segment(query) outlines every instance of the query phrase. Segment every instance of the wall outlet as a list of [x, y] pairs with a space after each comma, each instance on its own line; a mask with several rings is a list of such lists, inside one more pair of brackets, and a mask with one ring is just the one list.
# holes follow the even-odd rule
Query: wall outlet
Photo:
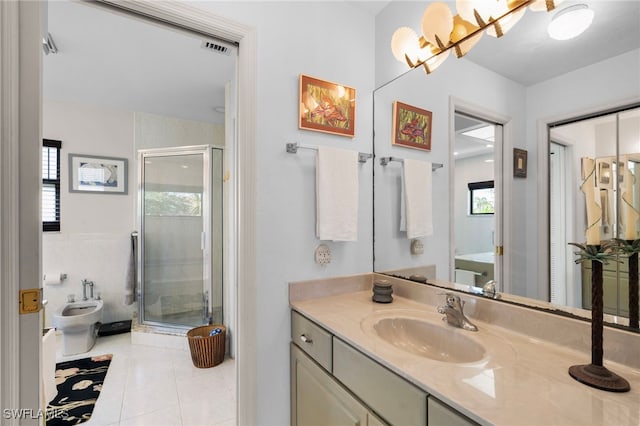
[[420, 255], [424, 254], [424, 246], [421, 240], [417, 239], [415, 239], [411, 241], [410, 251], [411, 250], [411, 255]]
[[315, 254], [315, 262], [321, 265], [325, 265], [330, 263], [332, 259], [330, 248], [325, 244], [321, 244], [316, 247]]

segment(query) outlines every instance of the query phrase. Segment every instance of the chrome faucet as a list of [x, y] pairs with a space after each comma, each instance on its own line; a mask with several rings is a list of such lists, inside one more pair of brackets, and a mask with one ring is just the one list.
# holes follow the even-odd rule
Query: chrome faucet
[[461, 300], [459, 296], [451, 293], [445, 293], [446, 299], [445, 298], [446, 304], [437, 308], [438, 312], [446, 316], [442, 319], [447, 321], [450, 325], [470, 331], [478, 331], [478, 328], [466, 318], [463, 312], [463, 309], [465, 302]]
[[94, 285], [93, 281], [89, 281], [88, 279], [84, 279], [80, 282], [82, 282], [83, 290], [83, 296], [82, 300], [84, 301], [88, 300], [86, 293], [86, 287], [89, 286], [90, 288], [90, 299], [94, 300]]
[[495, 280], [488, 280], [483, 286], [483, 294], [484, 296], [496, 299], [500, 298], [499, 294], [496, 290], [496, 284], [497, 284]]

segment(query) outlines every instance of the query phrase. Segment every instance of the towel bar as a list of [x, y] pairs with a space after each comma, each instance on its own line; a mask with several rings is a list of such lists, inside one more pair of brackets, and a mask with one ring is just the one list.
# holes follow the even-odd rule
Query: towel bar
[[[298, 149], [307, 149], [317, 151], [319, 147], [302, 145], [295, 143], [286, 143], [286, 152], [289, 153], [296, 154]], [[368, 153], [364, 153], [358, 152], [358, 161], [361, 163], [366, 163], [369, 159], [373, 157], [373, 154]]]
[[[397, 162], [404, 163], [404, 159], [396, 157], [391, 156], [387, 157], [381, 157], [380, 159], [380, 163], [383, 167], [389, 164], [389, 162], [393, 161]], [[442, 163], [432, 163], [432, 171], [434, 171], [440, 168], [444, 168]]]

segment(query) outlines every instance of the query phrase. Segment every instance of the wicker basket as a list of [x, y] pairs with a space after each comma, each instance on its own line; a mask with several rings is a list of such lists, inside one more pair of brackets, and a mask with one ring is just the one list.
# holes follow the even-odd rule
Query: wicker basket
[[[225, 340], [226, 330], [225, 326], [218, 324], [195, 327], [188, 331], [187, 334], [192, 360], [195, 367], [200, 368], [206, 368], [213, 367], [219, 364], [224, 360], [225, 350]], [[220, 328], [222, 332], [213, 336], [208, 335], [214, 328]]]

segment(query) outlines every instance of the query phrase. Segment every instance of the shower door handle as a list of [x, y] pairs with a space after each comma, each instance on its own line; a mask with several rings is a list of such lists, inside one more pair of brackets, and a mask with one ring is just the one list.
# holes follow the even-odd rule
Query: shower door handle
[[206, 234], [205, 232], [201, 232], [201, 250], [204, 251], [206, 250]]
[[208, 290], [203, 293], [203, 323], [208, 324], [212, 321], [211, 320], [209, 314], [209, 292]]

